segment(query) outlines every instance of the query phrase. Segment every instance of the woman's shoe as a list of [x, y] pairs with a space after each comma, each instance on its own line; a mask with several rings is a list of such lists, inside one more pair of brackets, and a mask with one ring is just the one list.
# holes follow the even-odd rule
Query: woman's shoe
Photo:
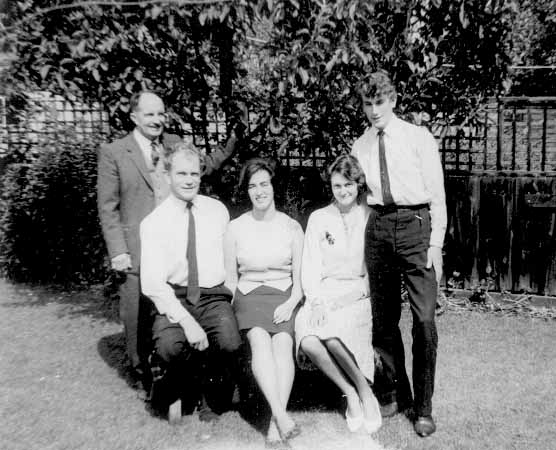
[[382, 421], [380, 416], [376, 418], [371, 420], [364, 420], [363, 423], [366, 431], [370, 434], [374, 433], [379, 430], [382, 424]]
[[360, 416], [354, 417], [350, 417], [348, 414], [347, 408], [346, 410], [345, 417], [347, 426], [349, 430], [349, 431], [353, 433], [357, 431], [363, 426], [364, 422], [364, 417], [362, 413]]
[[373, 395], [373, 408], [375, 412], [373, 419], [363, 419], [365, 430], [370, 434], [375, 433], [381, 427], [382, 423], [382, 416], [380, 410], [380, 406], [376, 398]]

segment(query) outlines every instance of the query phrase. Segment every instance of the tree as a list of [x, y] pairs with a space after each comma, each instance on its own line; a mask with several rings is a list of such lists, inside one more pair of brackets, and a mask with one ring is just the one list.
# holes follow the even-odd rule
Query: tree
[[[180, 120], [188, 122], [201, 134], [206, 128], [206, 105], [231, 95], [231, 82], [236, 74], [230, 45], [234, 38], [231, 25], [239, 8], [232, 10], [228, 2], [217, 0], [208, 6], [197, 6], [195, 1], [136, 2], [90, 2], [72, 7], [72, 2], [64, 2], [52, 7], [51, 2], [43, 0], [28, 0], [17, 4], [16, 23], [10, 30], [10, 39], [19, 56], [10, 73], [15, 92], [22, 92], [34, 87], [90, 103], [99, 102], [108, 110], [115, 130], [128, 128], [129, 97], [139, 89], [150, 89], [159, 92], [170, 108], [170, 114], [178, 127]], [[201, 112], [200, 118], [193, 115], [195, 109]], [[221, 93], [218, 86], [227, 86]]]
[[355, 85], [364, 74], [379, 69], [386, 69], [392, 74], [401, 92], [398, 104], [400, 113], [419, 123], [428, 119], [454, 124], [467, 120], [484, 98], [499, 92], [506, 78], [509, 59], [511, 22], [513, 1], [402, 1], [396, 0], [378, 1], [342, 0], [334, 2], [321, 2], [309, 0], [268, 0], [262, 3], [262, 13], [271, 19], [270, 39], [263, 49], [271, 56], [263, 62], [266, 91], [261, 104], [269, 117], [276, 148], [283, 150], [299, 150], [308, 155], [315, 151], [336, 153], [347, 150], [353, 137], [361, 132], [364, 125]]

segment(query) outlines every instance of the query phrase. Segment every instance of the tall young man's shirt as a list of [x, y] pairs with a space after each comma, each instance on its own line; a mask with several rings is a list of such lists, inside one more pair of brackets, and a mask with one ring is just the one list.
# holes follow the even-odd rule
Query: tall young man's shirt
[[[186, 310], [176, 297], [173, 289], [168, 283], [181, 286], [187, 286], [188, 278], [188, 266], [186, 256], [188, 229], [188, 213], [185, 202], [171, 195], [143, 220], [140, 227], [141, 249], [141, 282], [142, 292], [152, 300], [160, 314], [165, 314], [171, 322], [178, 322], [187, 316]], [[198, 194], [193, 201], [192, 213], [195, 219], [197, 264], [199, 277], [199, 287], [210, 288], [223, 283], [225, 279], [223, 244], [224, 235], [229, 219], [229, 214], [225, 206], [217, 200]]]
[[[442, 247], [446, 229], [447, 219], [443, 173], [437, 143], [434, 137], [426, 128], [417, 126], [400, 119], [395, 114], [384, 129], [384, 138], [391, 193], [395, 203], [399, 205], [408, 205], [429, 204], [431, 217], [431, 232], [430, 245]], [[378, 129], [370, 126], [354, 143], [352, 149], [352, 155], [358, 159], [366, 176], [366, 181], [370, 191], [367, 196], [368, 205], [383, 205], [380, 177], [379, 148]]]

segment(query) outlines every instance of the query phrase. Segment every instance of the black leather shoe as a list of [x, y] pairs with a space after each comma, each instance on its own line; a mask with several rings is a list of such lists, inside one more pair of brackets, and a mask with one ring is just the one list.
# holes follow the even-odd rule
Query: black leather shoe
[[436, 431], [436, 426], [432, 416], [420, 416], [415, 419], [414, 425], [414, 429], [417, 434], [422, 437], [428, 437]]

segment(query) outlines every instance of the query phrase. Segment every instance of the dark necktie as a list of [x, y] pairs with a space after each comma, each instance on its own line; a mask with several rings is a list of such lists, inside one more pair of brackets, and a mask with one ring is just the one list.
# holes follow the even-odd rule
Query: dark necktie
[[192, 211], [193, 201], [188, 201], [187, 205], [189, 221], [188, 228], [188, 236], [186, 256], [188, 264], [188, 276], [187, 299], [190, 303], [194, 304], [198, 302], [200, 298], [200, 291], [198, 275], [198, 271], [196, 251], [196, 233], [195, 220]]
[[160, 156], [158, 143], [155, 141], [151, 141], [151, 160], [154, 168], [155, 167], [156, 168], [161, 155]]
[[379, 151], [380, 173], [380, 177], [382, 190], [382, 194], [383, 202], [384, 206], [388, 206], [394, 203], [390, 188], [390, 183], [385, 153], [384, 134], [384, 130], [379, 130], [377, 134], [379, 138]]

